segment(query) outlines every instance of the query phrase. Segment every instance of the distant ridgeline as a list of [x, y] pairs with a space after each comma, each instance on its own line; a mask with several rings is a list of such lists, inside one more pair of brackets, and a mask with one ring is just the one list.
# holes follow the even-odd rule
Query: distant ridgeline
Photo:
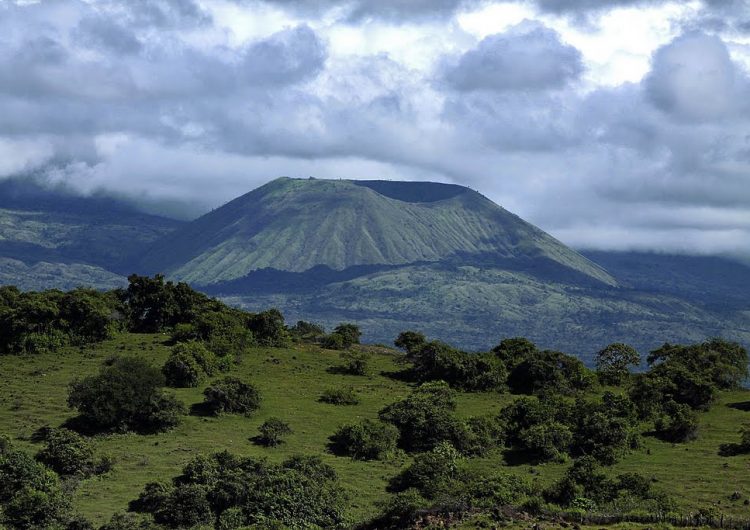
[[[647, 371], [632, 373], [643, 362], [637, 350], [624, 343], [612, 343], [597, 352], [593, 371], [575, 357], [539, 347], [524, 337], [505, 338], [489, 351], [470, 353], [406, 329], [393, 340], [398, 350], [360, 346], [359, 326], [343, 322], [328, 334], [317, 324], [301, 321], [290, 327], [277, 309], [252, 314], [225, 305], [183, 284], [132, 274], [126, 288], [102, 293], [86, 289], [21, 293], [13, 287], [0, 287], [0, 354], [25, 356], [21, 361], [80, 367], [82, 357], [95, 358], [103, 340], [130, 333], [149, 335], [170, 352], [166, 358], [155, 356], [154, 346], [124, 355], [99, 355], [94, 372], [74, 376], [67, 386], [67, 403], [79, 416], [36, 430], [28, 443], [41, 445], [35, 457], [15, 445], [22, 436], [0, 437], [0, 524], [10, 529], [94, 527], [73, 509], [75, 488], [97, 474], [97, 488], [132, 494], [126, 514], [116, 512], [102, 529], [211, 528], [414, 528], [423, 517], [483, 518], [477, 529], [522, 513], [555, 519], [609, 517], [638, 521], [680, 516], [696, 494], [637, 471], [617, 472], [611, 467], [636, 452], [646, 466], [660, 457], [643, 446], [655, 439], [661, 452], [702, 436], [703, 419], [719, 399], [748, 397], [739, 388], [748, 375], [748, 352], [740, 345], [720, 338], [689, 345], [665, 344], [646, 356]], [[190, 434], [205, 422], [188, 420], [187, 389], [199, 389], [203, 401], [190, 405], [191, 416], [212, 417], [211, 430], [240, 425], [243, 433], [259, 410], [265, 419], [249, 442], [277, 452], [294, 432], [287, 420], [304, 427], [306, 454], [269, 459], [229, 453], [219, 436], [209, 436], [213, 454], [196, 454]], [[179, 448], [188, 453], [177, 469], [158, 469], [158, 482], [138, 482], [149, 461], [130, 467], [94, 452], [99, 443], [135, 443], [167, 453], [171, 439], [158, 436], [181, 425]], [[272, 388], [280, 372], [302, 388], [312, 375], [336, 381], [301, 413], [297, 392], [277, 393], [272, 408], [265, 403], [261, 382]], [[367, 491], [383, 501], [351, 495], [336, 469], [392, 471], [381, 491]], [[750, 453], [750, 428], [735, 434], [733, 424], [726, 439], [707, 441], [717, 459]], [[320, 406], [353, 411], [348, 420], [318, 437]], [[721, 512], [693, 504], [688, 507], [695, 525], [725, 525]], [[0, 418], [0, 428], [26, 429], [28, 424], [14, 420], [29, 411], [12, 409]], [[742, 510], [743, 492], [722, 492], [725, 509]], [[388, 397], [380, 410], [357, 408], [364, 388], [369, 399]], [[470, 416], [458, 413], [458, 402], [484, 396]], [[682, 451], [669, 468], [678, 477], [685, 469]], [[352, 508], [370, 502], [373, 510], [354, 519]], [[320, 359], [330, 359], [331, 350], [340, 350], [336, 365], [320, 367]], [[495, 459], [500, 465], [475, 465], [478, 457]], [[372, 370], [374, 361], [397, 371]], [[289, 418], [268, 417], [270, 410], [280, 411]], [[748, 401], [730, 405], [747, 411]], [[150, 433], [148, 445], [136, 437]], [[400, 384], [396, 397], [386, 390]], [[184, 389], [179, 396], [164, 387]], [[109, 433], [100, 440], [89, 435]]]
[[601, 345], [620, 340], [647, 351], [664, 342], [698, 342], [718, 335], [750, 345], [750, 267], [725, 259], [596, 252], [580, 254], [466, 186], [424, 182], [330, 180], [281, 178], [266, 184], [187, 224], [140, 213], [128, 205], [105, 198], [83, 198], [22, 182], [0, 183], [0, 224], [0, 283], [18, 285], [23, 289], [66, 288], [84, 285], [105, 289], [126, 286], [125, 274], [163, 274], [169, 279], [183, 281], [230, 304], [254, 311], [276, 306], [294, 320], [316, 320], [330, 327], [345, 320], [360, 324], [367, 342], [386, 342], [406, 327], [468, 349], [485, 350], [502, 336], [525, 336], [543, 346], [577, 353], [589, 363]]

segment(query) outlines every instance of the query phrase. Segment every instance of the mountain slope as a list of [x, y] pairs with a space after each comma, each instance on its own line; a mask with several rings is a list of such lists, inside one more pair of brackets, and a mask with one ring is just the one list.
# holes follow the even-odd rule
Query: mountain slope
[[63, 189], [49, 189], [30, 180], [0, 180], [0, 258], [2, 262], [0, 278], [4, 283], [17, 283], [28, 288], [66, 287], [78, 284], [107, 288], [122, 282], [120, 275], [131, 273], [130, 256], [158, 238], [172, 232], [181, 222], [140, 212], [133, 207], [115, 199], [100, 197], [79, 197]]
[[494, 260], [547, 261], [596, 282], [612, 286], [617, 283], [605, 270], [527, 222], [501, 208], [478, 193], [460, 186], [431, 183], [297, 179], [281, 178], [228, 203], [153, 244], [140, 261], [141, 270], [148, 272], [165, 272], [173, 277], [200, 285], [205, 285], [240, 278], [256, 270], [269, 268], [281, 271], [303, 272], [319, 265], [339, 271], [362, 265], [395, 266], [458, 259], [464, 262]]

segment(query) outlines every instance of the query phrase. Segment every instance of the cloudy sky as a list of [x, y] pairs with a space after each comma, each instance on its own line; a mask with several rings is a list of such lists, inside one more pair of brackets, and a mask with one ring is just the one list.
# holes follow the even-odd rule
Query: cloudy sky
[[90, 0], [0, 1], [0, 178], [27, 176], [67, 184], [83, 193], [104, 192], [128, 195], [148, 204], [180, 204], [183, 217], [207, 210], [278, 176], [434, 180], [467, 185], [578, 248], [643, 249], [704, 253], [750, 253], [750, 6], [746, 0], [515, 0]]

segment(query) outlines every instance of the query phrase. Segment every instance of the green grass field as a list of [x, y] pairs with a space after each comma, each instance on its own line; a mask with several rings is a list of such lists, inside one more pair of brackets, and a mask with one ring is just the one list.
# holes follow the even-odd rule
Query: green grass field
[[[407, 457], [388, 462], [361, 462], [327, 453], [328, 438], [341, 424], [363, 418], [375, 418], [382, 407], [404, 396], [410, 391], [409, 385], [382, 374], [399, 369], [395, 356], [383, 348], [373, 355], [369, 376], [348, 376], [327, 371], [339, 363], [338, 353], [308, 345], [286, 349], [254, 348], [231, 373], [256, 385], [264, 396], [261, 408], [253, 417], [225, 416], [214, 418], [188, 416], [178, 428], [168, 433], [145, 436], [132, 434], [99, 436], [95, 439], [98, 455], [108, 454], [115, 459], [115, 468], [110, 473], [81, 482], [75, 492], [75, 506], [95, 523], [102, 523], [117, 511], [123, 511], [148, 481], [167, 480], [180, 473], [182, 465], [196, 454], [227, 450], [237, 454], [279, 461], [293, 454], [318, 454], [335, 467], [351, 496], [350, 520], [360, 521], [377, 512], [375, 502], [386, 497], [386, 482], [409, 462]], [[677, 446], [646, 436], [644, 448], [625, 457], [611, 472], [637, 471], [653, 478], [657, 487], [673, 493], [685, 514], [710, 505], [729, 515], [750, 517], [750, 508], [742, 503], [750, 494], [750, 456], [720, 457], [717, 453], [720, 443], [737, 441], [739, 428], [750, 421], [750, 391], [724, 393], [710, 411], [702, 415], [698, 440]], [[144, 356], [160, 367], [168, 355], [167, 336], [123, 334], [101, 345], [34, 357], [0, 357], [0, 433], [10, 436], [18, 446], [34, 453], [41, 447], [31, 441], [32, 434], [43, 425], [58, 426], [75, 413], [66, 406], [67, 386], [75, 378], [95, 373], [104, 359], [115, 354]], [[486, 457], [469, 461], [467, 465], [488, 469], [504, 467], [510, 472], [530, 475], [547, 484], [561, 475], [566, 466], [558, 464], [508, 466], [500, 450]], [[486, 393], [482, 394], [460, 394], [459, 415], [466, 416], [493, 414], [515, 397], [506, 394]], [[255, 446], [249, 439], [257, 434], [257, 427], [270, 416], [277, 416], [288, 422], [295, 432], [278, 449]], [[358, 392], [362, 402], [354, 406], [336, 406], [317, 402], [325, 388], [351, 384]], [[198, 388], [175, 390], [176, 395], [188, 406], [201, 401], [203, 385]], [[741, 494], [741, 500], [729, 500], [735, 490]]]

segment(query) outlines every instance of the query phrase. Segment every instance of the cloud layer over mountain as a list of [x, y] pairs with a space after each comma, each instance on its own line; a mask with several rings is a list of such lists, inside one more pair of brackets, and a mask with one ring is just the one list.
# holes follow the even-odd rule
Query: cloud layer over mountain
[[184, 204], [183, 216], [198, 214], [279, 175], [300, 176], [437, 180], [468, 185], [569, 243], [581, 247], [748, 253], [750, 246], [750, 19], [742, 1], [572, 0], [495, 2], [490, 0], [364, 1], [319, 2], [315, 0], [183, 0], [24, 2], [0, 1], [0, 179], [20, 176], [67, 183], [83, 193], [103, 190], [140, 199], [149, 206]]

